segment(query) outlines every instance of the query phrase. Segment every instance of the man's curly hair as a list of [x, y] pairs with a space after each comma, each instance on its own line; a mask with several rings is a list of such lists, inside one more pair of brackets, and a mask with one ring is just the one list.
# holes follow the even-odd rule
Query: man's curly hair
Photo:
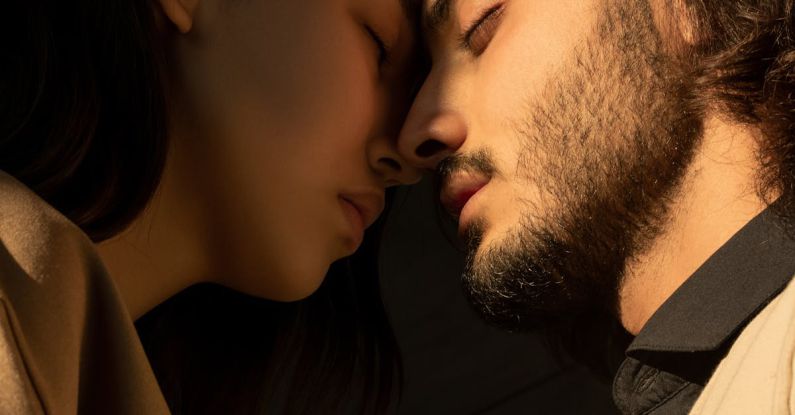
[[[630, 3], [635, 1], [642, 7], [651, 6], [662, 42], [670, 52], [671, 61], [681, 70], [683, 86], [687, 90], [687, 106], [682, 109], [704, 118], [713, 114], [754, 131], [758, 142], [758, 158], [761, 168], [758, 173], [757, 194], [770, 205], [777, 196], [779, 201], [772, 207], [791, 236], [795, 236], [795, 0], [650, 0], [644, 5], [641, 0], [626, 0]], [[624, 351], [632, 338], [610, 313], [592, 313], [580, 316], [566, 325], [552, 327], [547, 337], [552, 341], [553, 350], [565, 350], [577, 361], [585, 364], [599, 375], [610, 377], [624, 357]]]
[[733, 121], [753, 128], [759, 132], [759, 160], [762, 167], [759, 177], [758, 193], [769, 202], [771, 197], [781, 194], [781, 200], [774, 208], [793, 236], [795, 212], [795, 36], [795, 0], [678, 0], [684, 4], [692, 32], [692, 46], [686, 54], [687, 63], [693, 75], [697, 108], [716, 110]]

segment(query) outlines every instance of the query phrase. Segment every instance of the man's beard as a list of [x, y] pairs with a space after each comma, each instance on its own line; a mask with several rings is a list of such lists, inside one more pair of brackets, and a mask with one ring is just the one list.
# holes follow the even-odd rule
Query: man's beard
[[[568, 321], [589, 313], [617, 313], [619, 286], [630, 261], [646, 250], [665, 225], [672, 199], [677, 195], [702, 133], [701, 115], [690, 109], [688, 80], [665, 54], [647, 2], [605, 2], [596, 31], [587, 42], [576, 49], [573, 57], [546, 86], [540, 99], [529, 106], [529, 117], [516, 124], [524, 146], [517, 169], [526, 185], [537, 187], [542, 196], [539, 202], [524, 201], [522, 222], [504, 238], [482, 247], [484, 223], [475, 223], [468, 230], [469, 253], [464, 278], [465, 290], [478, 312], [490, 323], [513, 330], [529, 329], [552, 322]], [[474, 170], [490, 164], [487, 151], [472, 156]], [[468, 165], [466, 157], [448, 164]]]

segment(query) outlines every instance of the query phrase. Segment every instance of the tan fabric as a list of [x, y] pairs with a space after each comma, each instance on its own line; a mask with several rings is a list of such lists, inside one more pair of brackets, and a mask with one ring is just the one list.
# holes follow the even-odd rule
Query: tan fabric
[[693, 415], [719, 414], [724, 415], [740, 414], [767, 415], [772, 414], [779, 415], [795, 413], [795, 394], [793, 394], [793, 372], [795, 361], [795, 283], [790, 282], [787, 288], [760, 312], [743, 331], [727, 355], [719, 365], [691, 411]]
[[0, 172], [0, 413], [5, 415], [28, 414], [167, 414], [168, 410], [131, 321], [113, 282], [98, 257], [90, 240], [79, 229], [24, 186], [5, 173]]

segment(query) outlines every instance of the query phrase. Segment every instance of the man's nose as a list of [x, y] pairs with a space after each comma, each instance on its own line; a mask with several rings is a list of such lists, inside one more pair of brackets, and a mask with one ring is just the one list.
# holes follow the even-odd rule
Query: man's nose
[[[425, 122], [420, 123], [413, 128], [407, 128], [402, 131], [398, 143], [398, 150], [406, 161], [416, 167], [426, 169], [433, 169], [440, 161], [456, 152], [463, 144], [466, 138], [466, 127], [461, 117], [453, 113], [431, 115]], [[411, 126], [407, 121], [407, 127]]]
[[438, 84], [438, 77], [432, 74], [425, 82], [415, 99], [407, 117], [398, 139], [397, 148], [403, 159], [413, 166], [424, 169], [433, 169], [440, 161], [456, 152], [465, 142], [467, 135], [467, 126], [464, 118], [458, 110], [451, 104], [456, 101], [448, 89]]

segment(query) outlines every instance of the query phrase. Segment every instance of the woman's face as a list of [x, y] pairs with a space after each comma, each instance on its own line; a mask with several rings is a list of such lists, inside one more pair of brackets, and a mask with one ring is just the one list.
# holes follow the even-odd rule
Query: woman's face
[[[183, 31], [176, 34], [167, 59], [169, 95], [174, 109], [171, 119], [172, 145], [166, 174], [176, 177], [201, 224], [201, 237], [207, 249], [209, 278], [254, 295], [279, 300], [296, 300], [316, 290], [332, 262], [353, 253], [361, 242], [363, 231], [382, 210], [385, 187], [417, 181], [420, 176], [396, 153], [395, 140], [410, 99], [411, 70], [408, 66], [415, 39], [399, 0], [201, 0], [184, 7], [190, 17], [189, 29], [165, 9], [167, 14]], [[190, 1], [160, 0], [165, 5], [176, 2], [183, 6]]]

